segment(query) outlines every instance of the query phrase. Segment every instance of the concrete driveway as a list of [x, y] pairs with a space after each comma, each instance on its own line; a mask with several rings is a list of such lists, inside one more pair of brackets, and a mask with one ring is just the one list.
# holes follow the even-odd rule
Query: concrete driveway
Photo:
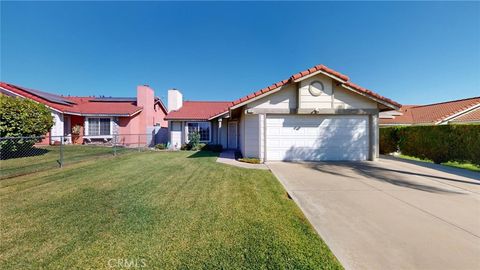
[[382, 158], [376, 162], [272, 163], [267, 164], [302, 210], [336, 256], [347, 269], [480, 269], [480, 174], [432, 164], [419, 165], [415, 162], [406, 162], [393, 159]]

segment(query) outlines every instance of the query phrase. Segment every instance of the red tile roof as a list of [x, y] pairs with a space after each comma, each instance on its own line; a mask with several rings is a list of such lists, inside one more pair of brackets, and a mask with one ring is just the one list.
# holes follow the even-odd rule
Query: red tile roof
[[90, 97], [61, 96], [52, 94], [48, 95], [71, 102], [71, 104], [60, 104], [41, 97], [30, 92], [25, 88], [11, 84], [0, 82], [0, 87], [22, 96], [46, 105], [54, 109], [64, 113], [79, 114], [90, 114], [113, 115], [122, 115], [129, 116], [142, 110], [142, 107], [136, 106], [136, 101], [94, 101], [94, 98]]
[[380, 124], [398, 124], [434, 124], [447, 118], [448, 117], [472, 107], [473, 106], [480, 104], [480, 97], [475, 97], [471, 98], [445, 102], [426, 105], [419, 106], [411, 105], [405, 105], [399, 110], [404, 114], [400, 116], [396, 116], [392, 119], [380, 119]]
[[349, 77], [323, 65], [318, 65], [313, 67], [295, 74], [287, 79], [280, 81], [258, 91], [233, 101], [233, 105], [237, 105], [280, 87], [292, 82], [296, 81], [313, 73], [318, 72], [324, 72], [334, 77], [345, 86], [349, 87], [368, 96], [378, 99], [397, 108], [401, 107], [402, 105], [390, 99], [384, 97], [372, 91], [365, 88], [359, 86], [349, 81]]
[[216, 116], [227, 111], [232, 104], [231, 102], [227, 101], [184, 101], [182, 106], [179, 110], [170, 112], [165, 119], [168, 120], [208, 120], [215, 116]]
[[472, 122], [480, 122], [480, 108], [477, 108], [456, 118], [452, 119], [452, 122], [461, 122], [465, 123]]

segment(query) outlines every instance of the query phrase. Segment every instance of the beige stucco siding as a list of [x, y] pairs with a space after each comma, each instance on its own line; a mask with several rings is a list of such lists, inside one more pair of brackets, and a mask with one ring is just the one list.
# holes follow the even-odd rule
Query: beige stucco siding
[[[297, 103], [300, 109], [377, 109], [377, 103], [370, 99], [346, 89], [341, 86], [337, 85], [336, 81], [325, 75], [321, 74], [317, 74], [296, 84], [295, 83], [284, 86], [283, 88], [274, 93], [257, 100], [251, 102], [244, 107], [247, 109], [297, 109]], [[322, 94], [318, 96], [311, 95], [309, 89], [310, 85], [317, 81], [323, 84], [324, 90]]]
[[378, 104], [374, 101], [361, 95], [352, 92], [340, 86], [335, 86], [334, 93], [334, 108], [337, 109], [376, 109]]
[[260, 146], [261, 148], [260, 140], [260, 136], [261, 136], [260, 132], [261, 128], [260, 120], [260, 115], [252, 114], [254, 115], [248, 114], [244, 116], [244, 128], [243, 140], [244, 142], [242, 154], [246, 157], [256, 157], [256, 158], [260, 157]]
[[274, 108], [279, 108], [283, 109], [296, 108], [297, 100], [297, 91], [295, 85], [287, 85], [277, 92], [269, 95], [263, 98], [254, 101], [246, 105], [246, 108], [265, 108], [269, 109]]
[[[332, 79], [329, 77], [322, 74], [320, 74], [311, 77], [304, 80], [299, 83], [300, 108], [311, 109], [321, 108], [322, 109], [328, 109], [332, 107]], [[324, 87], [324, 92], [319, 96], [312, 96], [309, 91], [309, 85], [316, 81], [321, 82]]]

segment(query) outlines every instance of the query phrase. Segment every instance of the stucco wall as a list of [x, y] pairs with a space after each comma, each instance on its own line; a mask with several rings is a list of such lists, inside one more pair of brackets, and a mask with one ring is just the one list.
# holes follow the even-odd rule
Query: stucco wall
[[337, 109], [377, 109], [377, 103], [370, 99], [360, 95], [352, 92], [340, 86], [335, 86], [334, 91], [334, 108]]
[[[370, 99], [346, 89], [341, 86], [337, 86], [336, 81], [325, 75], [319, 74], [299, 82], [298, 84], [290, 84], [285, 86], [280, 90], [263, 98], [253, 101], [245, 106], [246, 109], [297, 109], [297, 102], [301, 109], [377, 109], [377, 103]], [[324, 92], [318, 96], [311, 95], [309, 91], [309, 86], [316, 81], [321, 82], [324, 87]]]
[[56, 111], [51, 111], [51, 114], [54, 120], [54, 124], [51, 129], [50, 134], [51, 138], [50, 140], [52, 144], [55, 141], [61, 141], [61, 138], [55, 136], [63, 136], [64, 134], [64, 118], [63, 114]]
[[295, 85], [287, 85], [277, 92], [269, 95], [261, 99], [252, 102], [246, 105], [246, 108], [280, 108], [285, 109], [292, 108], [296, 108], [297, 100], [297, 91]]
[[168, 121], [165, 120], [166, 113], [162, 110], [161, 106], [157, 103], [154, 107], [154, 111], [153, 115], [154, 117], [153, 124], [155, 125], [159, 125], [162, 127], [168, 127]]
[[244, 131], [243, 135], [244, 145], [244, 149], [242, 153], [244, 157], [260, 157], [260, 152], [261, 154], [260, 147], [261, 147], [260, 140], [260, 133], [262, 128], [261, 119], [260, 115], [252, 114], [245, 114], [244, 117]]
[[[332, 108], [332, 96], [333, 90], [332, 83], [333, 83], [331, 78], [322, 74], [318, 74], [318, 75], [308, 78], [300, 82], [299, 83], [300, 108], [311, 109], [322, 108]], [[312, 83], [317, 81], [322, 83], [324, 87], [324, 92], [319, 96], [312, 96], [309, 91], [309, 87]]]

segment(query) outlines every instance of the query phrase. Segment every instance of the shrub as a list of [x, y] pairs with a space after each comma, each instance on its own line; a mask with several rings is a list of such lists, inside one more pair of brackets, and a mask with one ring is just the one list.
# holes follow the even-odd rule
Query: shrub
[[187, 150], [199, 150], [198, 146], [200, 143], [200, 133], [198, 132], [193, 132], [188, 135], [189, 140], [188, 145], [187, 143], [189, 149]]
[[397, 151], [398, 149], [398, 139], [399, 141], [398, 134], [397, 135], [399, 128], [397, 127], [391, 127], [387, 128], [380, 128], [379, 149], [381, 154], [389, 154]]
[[[380, 148], [381, 152], [386, 153], [391, 150], [391, 143], [389, 138], [393, 132], [396, 139], [398, 148], [402, 154], [424, 159], [429, 159], [436, 163], [441, 163], [449, 161], [465, 162], [469, 162], [473, 164], [480, 165], [480, 125], [440, 125], [438, 126], [413, 126], [398, 128], [382, 128], [380, 134]], [[396, 131], [387, 130], [385, 129], [396, 129]]]
[[195, 147], [192, 146], [192, 149], [190, 149], [196, 151], [201, 150], [206, 150], [206, 144], [204, 143], [200, 143], [195, 146], [197, 147]]
[[[50, 111], [46, 106], [28, 99], [12, 97], [4, 95], [0, 95], [0, 137], [37, 137], [45, 135], [52, 127], [54, 123], [54, 121]], [[25, 149], [33, 146], [40, 139], [22, 139], [24, 140], [6, 141], [0, 142], [0, 148], [3, 152], [16, 151], [19, 149]]]
[[155, 147], [156, 149], [163, 150], [167, 149], [166, 144], [156, 144]]

